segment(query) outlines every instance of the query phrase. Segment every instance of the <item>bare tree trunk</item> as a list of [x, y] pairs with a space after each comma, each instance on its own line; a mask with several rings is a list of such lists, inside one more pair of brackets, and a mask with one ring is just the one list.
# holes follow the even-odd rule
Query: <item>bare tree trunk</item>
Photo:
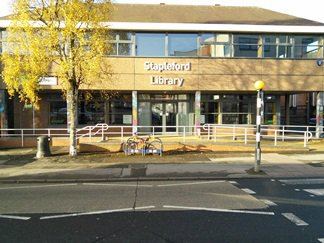
[[76, 156], [77, 154], [77, 136], [76, 132], [77, 120], [77, 116], [78, 96], [78, 89], [75, 87], [71, 87], [67, 94], [67, 106], [68, 118], [67, 116], [68, 123], [68, 127], [70, 135], [69, 138], [69, 155], [72, 156]]

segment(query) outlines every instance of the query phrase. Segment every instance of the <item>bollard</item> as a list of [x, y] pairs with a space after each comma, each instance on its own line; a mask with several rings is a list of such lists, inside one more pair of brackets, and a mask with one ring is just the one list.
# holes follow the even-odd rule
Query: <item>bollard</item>
[[40, 158], [47, 157], [51, 155], [49, 144], [50, 138], [47, 136], [41, 136], [37, 137], [37, 151], [36, 158]]

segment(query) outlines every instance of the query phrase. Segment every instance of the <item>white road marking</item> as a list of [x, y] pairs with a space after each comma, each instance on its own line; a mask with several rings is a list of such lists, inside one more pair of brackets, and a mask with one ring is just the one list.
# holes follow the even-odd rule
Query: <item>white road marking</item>
[[285, 180], [279, 180], [280, 182], [290, 185], [294, 185], [311, 184], [324, 184], [324, 179], [289, 179]]
[[324, 238], [319, 238], [321, 239], [318, 239], [319, 242], [324, 243]]
[[292, 213], [282, 213], [283, 216], [289, 220], [294, 223], [298, 226], [306, 226], [310, 225]]
[[303, 191], [305, 191], [314, 195], [319, 196], [324, 196], [324, 189], [303, 189]]
[[298, 188], [294, 189], [296, 191], [300, 191], [300, 189], [296, 189]]
[[261, 201], [265, 203], [266, 205], [271, 206], [278, 206], [278, 205], [270, 200], [265, 199], [261, 199]]
[[153, 187], [153, 185], [144, 185], [130, 184], [126, 184], [110, 183], [82, 183], [83, 185], [96, 186], [108, 186], [125, 187]]
[[185, 183], [169, 184], [157, 185], [157, 187], [163, 187], [178, 186], [196, 185], [205, 184], [221, 183], [226, 182], [224, 181], [207, 181], [205, 182], [197, 182]]
[[61, 184], [45, 185], [29, 186], [20, 186], [8, 187], [4, 187], [0, 188], [0, 190], [4, 190], [19, 189], [23, 189], [38, 188], [55, 187], [71, 186], [75, 186], [79, 184], [76, 183], [72, 183], [74, 184]]
[[228, 181], [229, 183], [234, 184], [238, 184], [238, 182], [236, 181]]
[[273, 182], [277, 181], [275, 179], [271, 179], [272, 183]]
[[167, 208], [179, 209], [192, 210], [198, 210], [209, 211], [220, 212], [235, 213], [250, 214], [267, 215], [275, 215], [274, 212], [257, 211], [241, 210], [233, 210], [227, 209], [213, 208], [195, 207], [177, 206], [165, 205], [162, 207]]
[[240, 190], [242, 190], [247, 193], [250, 194], [255, 194], [257, 193], [252, 190], [248, 188], [243, 188]]
[[[48, 216], [40, 217], [40, 220], [52, 219], [69, 217], [73, 217], [89, 215], [107, 214], [110, 213], [119, 212], [132, 211], [135, 209], [133, 208], [125, 208], [121, 209], [117, 209], [107, 210], [88, 212], [81, 213], [77, 213], [58, 215]], [[155, 208], [155, 206], [148, 206], [144, 207], [136, 207], [135, 210], [150, 209]]]
[[11, 219], [24, 220], [28, 220], [32, 217], [25, 217], [19, 216], [5, 215], [0, 215], [0, 218]]

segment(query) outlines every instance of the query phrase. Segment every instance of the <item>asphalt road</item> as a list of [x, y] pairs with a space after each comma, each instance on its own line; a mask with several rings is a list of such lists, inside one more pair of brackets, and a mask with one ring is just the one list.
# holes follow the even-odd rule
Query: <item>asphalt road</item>
[[0, 184], [0, 242], [306, 242], [324, 242], [324, 232], [323, 228], [324, 216], [324, 179], [296, 179], [292, 180], [248, 179], [241, 179], [234, 181], [168, 181], [113, 183], [50, 184]]

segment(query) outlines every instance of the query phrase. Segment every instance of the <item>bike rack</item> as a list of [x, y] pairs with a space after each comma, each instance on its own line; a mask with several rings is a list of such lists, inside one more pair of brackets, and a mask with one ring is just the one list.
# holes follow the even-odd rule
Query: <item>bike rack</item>
[[[134, 154], [142, 154], [140, 155], [145, 156], [148, 154], [153, 154], [151, 155], [157, 154], [160, 156], [162, 156], [163, 148], [163, 143], [160, 141], [155, 141], [155, 143], [159, 145], [157, 148], [150, 148], [150, 146], [154, 140], [150, 143], [145, 143], [133, 142], [129, 144], [124, 144], [123, 149], [125, 153], [126, 156]], [[134, 149], [130, 146], [135, 145]]]

